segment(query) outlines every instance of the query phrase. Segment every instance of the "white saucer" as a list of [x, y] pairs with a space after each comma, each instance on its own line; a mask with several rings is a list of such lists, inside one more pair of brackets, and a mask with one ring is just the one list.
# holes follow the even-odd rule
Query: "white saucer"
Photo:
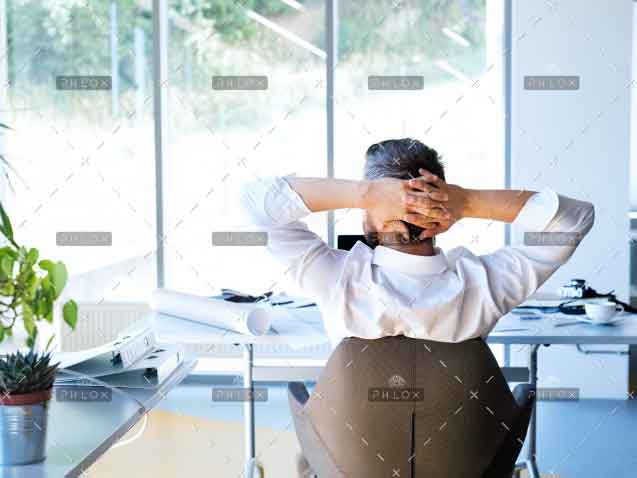
[[618, 322], [626, 318], [626, 315], [619, 313], [607, 322], [594, 322], [586, 315], [578, 317], [577, 320], [586, 323], [593, 325], [600, 326], [604, 326], [613, 325]]

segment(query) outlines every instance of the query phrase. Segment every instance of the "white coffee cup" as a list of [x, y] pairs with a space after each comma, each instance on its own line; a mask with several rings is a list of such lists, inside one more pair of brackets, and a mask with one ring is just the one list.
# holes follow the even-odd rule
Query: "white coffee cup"
[[594, 324], [604, 324], [610, 322], [617, 313], [623, 311], [623, 307], [612, 302], [604, 302], [602, 303], [588, 303], [584, 305], [586, 314]]

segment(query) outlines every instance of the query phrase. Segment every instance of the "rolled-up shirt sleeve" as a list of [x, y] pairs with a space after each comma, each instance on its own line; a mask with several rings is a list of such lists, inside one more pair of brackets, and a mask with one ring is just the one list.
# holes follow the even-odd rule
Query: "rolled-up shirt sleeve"
[[301, 291], [314, 299], [320, 304], [328, 300], [334, 284], [341, 272], [346, 252], [331, 248], [301, 220], [311, 212], [300, 196], [283, 177], [263, 177], [253, 181], [243, 183], [240, 188], [239, 199], [245, 222], [267, 233], [267, 250], [284, 269], [286, 274]]
[[512, 224], [519, 227], [526, 233], [523, 245], [516, 245], [502, 248], [493, 253], [478, 257], [486, 272], [487, 295], [491, 305], [482, 309], [490, 316], [486, 322], [493, 326], [499, 318], [524, 301], [532, 294], [561, 266], [568, 261], [585, 235], [589, 232], [594, 223], [594, 206], [590, 203], [559, 195], [550, 189], [545, 189], [530, 197]]

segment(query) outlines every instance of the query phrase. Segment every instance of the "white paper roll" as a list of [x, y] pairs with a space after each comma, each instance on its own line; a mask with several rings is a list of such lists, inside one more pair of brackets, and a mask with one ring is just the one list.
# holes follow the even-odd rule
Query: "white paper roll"
[[156, 289], [152, 294], [150, 306], [154, 311], [215, 326], [250, 335], [265, 335], [270, 328], [272, 307], [265, 305], [242, 303], [237, 303], [179, 292], [167, 289]]

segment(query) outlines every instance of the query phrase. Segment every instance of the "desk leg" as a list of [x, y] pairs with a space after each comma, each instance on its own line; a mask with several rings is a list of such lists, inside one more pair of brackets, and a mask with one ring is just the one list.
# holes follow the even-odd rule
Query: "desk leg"
[[243, 355], [244, 360], [243, 379], [244, 388], [248, 394], [248, 399], [244, 401], [244, 422], [245, 458], [244, 456], [245, 468], [244, 477], [254, 477], [255, 451], [255, 412], [254, 401], [253, 370], [254, 361], [253, 352], [253, 344], [244, 344]]
[[[528, 430], [528, 435], [529, 439], [528, 444], [526, 465], [530, 478], [540, 478], [536, 463], [537, 427], [537, 392]], [[540, 345], [531, 344], [529, 354], [529, 383], [537, 388], [538, 374], [538, 352]]]
[[629, 399], [637, 399], [637, 345], [630, 345], [628, 350], [629, 352], [629, 387], [627, 395]]

